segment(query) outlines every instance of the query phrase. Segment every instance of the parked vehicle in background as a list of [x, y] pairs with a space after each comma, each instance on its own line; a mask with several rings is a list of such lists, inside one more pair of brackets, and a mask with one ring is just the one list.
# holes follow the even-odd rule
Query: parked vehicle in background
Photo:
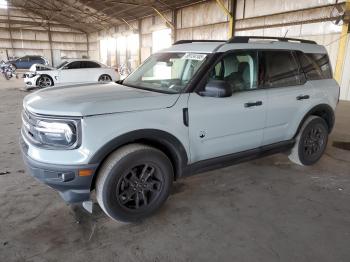
[[64, 85], [84, 83], [101, 82], [108, 82], [115, 81], [119, 80], [119, 75], [116, 70], [103, 64], [96, 61], [84, 59], [74, 59], [76, 60], [65, 61], [56, 68], [52, 67], [34, 64], [27, 73], [24, 74], [24, 82], [27, 88], [37, 87], [42, 88], [59, 85]]
[[41, 56], [33, 55], [27, 55], [13, 60], [9, 60], [7, 63], [11, 64], [15, 69], [29, 69], [33, 64], [37, 64], [48, 65], [49, 63], [47, 59]]
[[12, 65], [7, 63], [3, 61], [1, 61], [0, 64], [0, 73], [4, 76], [6, 80], [8, 80], [15, 76], [16, 76], [15, 70]]
[[51, 88], [33, 93], [25, 98], [23, 103], [22, 148], [25, 161], [31, 174], [58, 191], [68, 203], [90, 201], [90, 191], [96, 189], [97, 201], [106, 214], [114, 219], [130, 222], [137, 221], [154, 213], [165, 201], [169, 195], [173, 181], [185, 176], [280, 152], [286, 153], [291, 161], [300, 165], [313, 165], [322, 157], [335, 121], [335, 109], [339, 100], [339, 86], [332, 76], [332, 72], [326, 48], [312, 41], [282, 38], [235, 37], [227, 41], [179, 41], [169, 48], [153, 55], [123, 81], [102, 85], [83, 85], [70, 88]]

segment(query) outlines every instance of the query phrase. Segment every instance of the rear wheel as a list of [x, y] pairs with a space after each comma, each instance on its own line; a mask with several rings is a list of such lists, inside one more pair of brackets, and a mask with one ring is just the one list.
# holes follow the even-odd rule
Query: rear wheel
[[100, 82], [111, 82], [112, 80], [112, 79], [109, 75], [105, 74], [103, 75], [101, 75], [98, 80]]
[[110, 155], [104, 163], [97, 175], [96, 188], [97, 201], [106, 214], [115, 220], [119, 220], [125, 222], [135, 222], [147, 217], [157, 211], [166, 200], [169, 194], [173, 179], [173, 171], [171, 162], [164, 153], [154, 148], [140, 144], [132, 144], [119, 149]]
[[304, 123], [296, 139], [296, 142], [288, 158], [293, 162], [300, 165], [311, 165], [316, 163], [322, 156], [326, 148], [328, 140], [328, 126], [324, 119], [317, 116], [310, 116]]
[[37, 86], [40, 88], [44, 88], [48, 87], [53, 86], [53, 81], [51, 77], [47, 75], [43, 75], [39, 77], [37, 81]]

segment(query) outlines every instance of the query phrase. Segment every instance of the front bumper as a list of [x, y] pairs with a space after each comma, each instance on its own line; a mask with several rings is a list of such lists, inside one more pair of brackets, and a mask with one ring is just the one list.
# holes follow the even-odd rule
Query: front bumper
[[[39, 162], [30, 158], [27, 153], [28, 149], [28, 146], [21, 137], [20, 142], [23, 159], [27, 169], [28, 173], [34, 177], [38, 180], [46, 184], [52, 188], [58, 191], [62, 198], [68, 203], [78, 203], [90, 200], [90, 190], [93, 177], [98, 165], [70, 165], [72, 166], [62, 165], [50, 164]], [[79, 176], [79, 171], [82, 170], [93, 170], [92, 174], [88, 176]]]
[[36, 87], [36, 81], [32, 78], [24, 78], [24, 82], [27, 88], [28, 87]]

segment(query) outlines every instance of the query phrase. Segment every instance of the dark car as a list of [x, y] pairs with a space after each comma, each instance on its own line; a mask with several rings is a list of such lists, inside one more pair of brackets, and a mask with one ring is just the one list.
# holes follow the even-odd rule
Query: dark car
[[48, 60], [45, 58], [41, 56], [33, 55], [28, 55], [20, 58], [18, 58], [14, 60], [10, 60], [7, 62], [11, 64], [17, 69], [28, 69], [34, 64], [39, 64], [48, 65]]

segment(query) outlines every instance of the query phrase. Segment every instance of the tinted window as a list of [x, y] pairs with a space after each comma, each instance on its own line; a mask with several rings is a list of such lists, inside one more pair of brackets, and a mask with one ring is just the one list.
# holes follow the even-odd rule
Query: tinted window
[[217, 63], [210, 74], [211, 79], [219, 80], [223, 80], [229, 83], [231, 87], [233, 92], [248, 90], [251, 90], [257, 88], [257, 52], [253, 51], [248, 51], [246, 52], [237, 52], [226, 55], [221, 61]]
[[68, 69], [77, 69], [81, 68], [81, 62], [79, 61], [74, 61], [76, 62], [72, 62], [67, 65]]
[[307, 80], [316, 80], [323, 79], [332, 78], [332, 74], [329, 59], [327, 54], [307, 54], [300, 52], [298, 52], [298, 54], [299, 60], [305, 74]]
[[81, 64], [82, 62], [82, 66], [80, 67], [85, 68], [99, 68], [101, 67], [98, 63], [90, 61], [82, 61]]
[[24, 56], [24, 57], [18, 59], [18, 61], [29, 61], [29, 60], [28, 56]]
[[264, 51], [262, 53], [261, 66], [259, 74], [259, 79], [263, 86], [272, 88], [277, 87], [293, 86], [301, 84], [301, 73], [297, 62], [295, 57], [291, 51]]

